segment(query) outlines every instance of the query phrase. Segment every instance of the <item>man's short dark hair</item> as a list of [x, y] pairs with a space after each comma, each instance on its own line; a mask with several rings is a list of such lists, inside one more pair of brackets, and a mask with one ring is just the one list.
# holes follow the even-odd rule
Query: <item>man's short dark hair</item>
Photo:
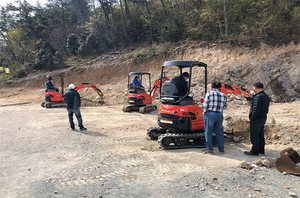
[[140, 77], [136, 76], [135, 75], [135, 79], [138, 79]]
[[48, 80], [52, 80], [52, 77], [49, 77]]
[[213, 82], [212, 84], [212, 88], [215, 88], [220, 89], [221, 87], [221, 83], [219, 82]]
[[253, 85], [253, 86], [257, 88], [262, 89], [264, 88], [263, 84], [260, 82], [258, 82]]
[[185, 72], [181, 74], [183, 75], [182, 76], [190, 78], [189, 77], [189, 73]]

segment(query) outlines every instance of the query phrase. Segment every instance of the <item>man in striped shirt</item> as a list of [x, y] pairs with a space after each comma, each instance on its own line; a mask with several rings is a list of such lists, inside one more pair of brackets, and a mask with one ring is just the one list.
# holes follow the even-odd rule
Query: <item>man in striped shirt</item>
[[221, 82], [215, 82], [211, 85], [212, 90], [207, 92], [205, 96], [203, 106], [202, 108], [204, 116], [203, 115], [205, 129], [206, 149], [202, 151], [205, 154], [213, 154], [212, 132], [214, 128], [216, 133], [216, 137], [218, 145], [219, 152], [222, 154], [224, 153], [224, 146], [223, 125], [223, 110], [227, 108], [227, 98], [225, 94], [220, 91], [221, 86]]

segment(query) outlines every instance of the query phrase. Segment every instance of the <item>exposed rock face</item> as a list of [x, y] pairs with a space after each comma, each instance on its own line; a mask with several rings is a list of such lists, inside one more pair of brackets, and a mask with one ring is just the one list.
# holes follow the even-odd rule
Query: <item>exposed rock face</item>
[[256, 82], [260, 81], [264, 84], [266, 93], [271, 97], [272, 101], [277, 102], [288, 102], [293, 101], [300, 98], [300, 68], [299, 64], [300, 60], [300, 50], [298, 49], [295, 51], [291, 51], [284, 53], [279, 53], [278, 51], [278, 56], [273, 59], [269, 56], [267, 60], [252, 60], [250, 59], [238, 65], [230, 67], [227, 71], [222, 71], [218, 74], [216, 79], [220, 80], [222, 82], [233, 85], [236, 85], [250, 89], [252, 89], [252, 85]]

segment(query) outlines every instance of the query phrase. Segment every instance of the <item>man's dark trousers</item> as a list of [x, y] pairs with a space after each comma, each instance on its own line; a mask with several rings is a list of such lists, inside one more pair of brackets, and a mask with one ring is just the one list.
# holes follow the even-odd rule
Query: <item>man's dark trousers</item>
[[250, 139], [253, 146], [251, 152], [255, 154], [260, 154], [258, 153], [264, 154], [265, 152], [265, 146], [264, 129], [264, 125], [266, 121], [265, 119], [257, 119], [253, 121], [250, 121]]

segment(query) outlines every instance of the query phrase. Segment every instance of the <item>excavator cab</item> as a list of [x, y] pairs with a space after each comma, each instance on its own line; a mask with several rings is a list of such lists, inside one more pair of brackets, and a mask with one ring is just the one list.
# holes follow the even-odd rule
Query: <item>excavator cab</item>
[[[196, 61], [165, 61], [161, 69], [161, 73], [164, 73], [166, 68], [173, 67], [179, 69], [180, 76], [182, 75], [183, 69], [187, 70], [190, 76], [188, 82], [188, 88], [187, 93], [183, 96], [178, 96], [178, 89], [172, 81], [165, 82], [164, 85], [160, 84], [159, 94], [159, 98], [162, 103], [159, 110], [158, 117], [158, 123], [159, 127], [148, 129], [147, 134], [152, 139], [158, 139], [158, 141], [162, 147], [167, 149], [184, 148], [205, 147], [206, 141], [205, 143], [204, 124], [202, 108], [196, 105], [190, 93], [190, 87], [193, 75], [193, 69], [197, 67], [204, 69], [204, 80], [205, 94], [207, 91], [207, 65], [204, 63]], [[213, 134], [213, 144], [216, 145], [216, 138]]]
[[[123, 109], [124, 112], [137, 111], [141, 112], [139, 113], [144, 113], [152, 111], [157, 109], [156, 105], [152, 105], [153, 98], [159, 85], [159, 80], [155, 81], [152, 88], [151, 87], [151, 75], [150, 73], [142, 72], [130, 72], [128, 76], [128, 97], [127, 102], [131, 105], [127, 106], [124, 106]], [[138, 84], [133, 81], [137, 76], [139, 80], [138, 80], [140, 84]], [[164, 76], [162, 76], [164, 80], [169, 80], [169, 78], [168, 78], [163, 75]], [[142, 85], [143, 87], [139, 86]]]

